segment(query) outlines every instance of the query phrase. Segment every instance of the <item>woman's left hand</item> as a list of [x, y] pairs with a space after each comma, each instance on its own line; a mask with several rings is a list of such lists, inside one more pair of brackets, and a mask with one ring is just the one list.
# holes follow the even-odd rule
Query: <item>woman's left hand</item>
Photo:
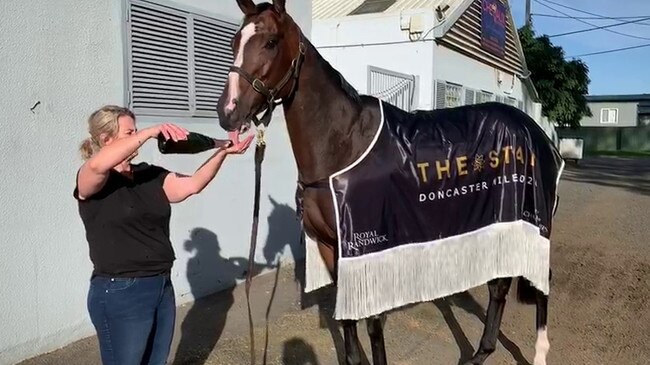
[[227, 154], [242, 154], [246, 152], [250, 145], [254, 137], [254, 135], [252, 134], [242, 141], [232, 146], [225, 149], [223, 150]]

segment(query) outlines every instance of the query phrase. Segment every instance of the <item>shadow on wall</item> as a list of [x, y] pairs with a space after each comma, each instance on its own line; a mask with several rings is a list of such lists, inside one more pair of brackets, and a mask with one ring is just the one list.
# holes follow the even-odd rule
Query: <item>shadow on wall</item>
[[[204, 228], [195, 228], [190, 235], [190, 239], [184, 242], [184, 249], [194, 255], [187, 263], [187, 274], [192, 294], [197, 299], [188, 312], [181, 326], [181, 338], [175, 357], [174, 364], [204, 364], [221, 336], [226, 322], [228, 312], [234, 302], [233, 290], [238, 279], [245, 279], [249, 259], [240, 257], [226, 258], [222, 257], [219, 241], [216, 234]], [[254, 275], [258, 275], [266, 266], [262, 264], [254, 264]], [[215, 294], [206, 296], [214, 291], [215, 285], [228, 288]]]
[[305, 248], [301, 238], [301, 227], [297, 217], [296, 211], [288, 205], [279, 203], [269, 196], [269, 200], [272, 206], [272, 213], [267, 217], [268, 233], [267, 239], [263, 251], [263, 255], [267, 265], [275, 265], [280, 258], [284, 255], [287, 245], [295, 262], [294, 275], [295, 280], [299, 283], [301, 288], [304, 286], [304, 272], [303, 263], [305, 255]]
[[[238, 281], [246, 278], [249, 259], [241, 257], [224, 258], [221, 254], [221, 249], [216, 233], [204, 228], [195, 228], [191, 233], [189, 238], [184, 244], [184, 249], [193, 255], [187, 264], [187, 277], [193, 297], [198, 299], [192, 305], [181, 326], [181, 336], [173, 364], [204, 364], [222, 335], [226, 322], [228, 312], [234, 303], [233, 292]], [[269, 197], [273, 209], [267, 219], [269, 229], [263, 251], [266, 263], [254, 263], [253, 276], [259, 275], [263, 269], [278, 267], [278, 260], [283, 254], [287, 246], [298, 263], [305, 256], [300, 237], [300, 226], [294, 209]], [[295, 274], [299, 283], [304, 283], [304, 270], [296, 269]], [[215, 293], [215, 288], [227, 288]], [[297, 264], [297, 268], [304, 265]]]
[[[318, 306], [320, 327], [327, 328], [331, 335], [338, 359], [341, 364], [345, 363], [345, 346], [338, 322], [334, 318], [336, 294], [333, 286], [322, 288], [306, 295], [303, 290], [305, 286], [305, 244], [302, 238], [303, 232], [295, 210], [287, 205], [276, 202], [273, 198], [269, 197], [273, 209], [271, 214], [268, 218], [269, 234], [263, 252], [267, 265], [275, 265], [277, 259], [283, 255], [286, 248], [288, 247], [295, 261], [294, 270], [294, 280], [300, 291], [301, 309], [306, 309], [314, 306]], [[289, 351], [288, 347], [294, 348], [299, 342], [286, 342], [284, 351]], [[362, 354], [364, 362], [369, 363], [366, 357]], [[286, 361], [284, 364], [293, 364]], [[304, 343], [305, 347], [309, 345]], [[300, 362], [296, 364], [304, 364]], [[297, 339], [293, 340], [302, 341]]]

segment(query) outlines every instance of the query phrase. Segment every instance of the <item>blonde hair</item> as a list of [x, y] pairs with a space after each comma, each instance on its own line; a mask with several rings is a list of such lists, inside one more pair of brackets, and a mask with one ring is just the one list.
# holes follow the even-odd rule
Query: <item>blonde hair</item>
[[101, 147], [102, 134], [106, 137], [113, 137], [118, 134], [119, 126], [118, 119], [123, 116], [129, 116], [135, 120], [135, 116], [133, 112], [127, 108], [114, 105], [106, 105], [92, 113], [88, 119], [88, 130], [90, 137], [86, 138], [81, 144], [79, 148], [81, 155], [84, 160], [90, 159]]

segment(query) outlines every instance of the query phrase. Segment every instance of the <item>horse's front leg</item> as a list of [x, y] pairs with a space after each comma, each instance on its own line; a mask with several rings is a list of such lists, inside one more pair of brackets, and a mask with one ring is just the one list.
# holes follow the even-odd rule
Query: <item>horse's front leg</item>
[[383, 329], [383, 320], [385, 317], [385, 315], [381, 315], [379, 316], [375, 316], [367, 319], [367, 329], [371, 344], [373, 361], [373, 365], [387, 365], [386, 353], [385, 349]]
[[537, 313], [536, 317], [537, 339], [535, 349], [534, 365], [546, 365], [546, 358], [550, 348], [550, 344], [548, 339], [547, 328], [548, 306], [548, 296], [544, 295], [541, 291], [536, 291], [536, 299]]
[[358, 337], [357, 330], [357, 320], [342, 320], [342, 325], [344, 333], [345, 351], [346, 352], [345, 357], [346, 365], [362, 365], [362, 350]]
[[479, 348], [471, 360], [466, 365], [482, 365], [485, 361], [495, 350], [503, 313], [506, 302], [506, 297], [509, 291], [512, 282], [512, 278], [502, 278], [493, 280], [488, 283], [490, 298], [487, 311], [487, 317], [482, 337], [480, 343]]

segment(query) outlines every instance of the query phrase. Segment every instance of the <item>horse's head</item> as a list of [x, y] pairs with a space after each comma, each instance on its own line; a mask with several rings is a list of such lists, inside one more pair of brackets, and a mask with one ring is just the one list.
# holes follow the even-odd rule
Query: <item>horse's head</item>
[[271, 107], [276, 100], [290, 97], [304, 52], [300, 29], [287, 13], [285, 7], [286, 0], [274, 0], [272, 4], [266, 3], [255, 5], [253, 0], [236, 0], [244, 15], [244, 22], [232, 41], [234, 64], [231, 68], [228, 79], [217, 105], [217, 109], [221, 127], [230, 132], [244, 132], [250, 127], [251, 119], [265, 109]]

